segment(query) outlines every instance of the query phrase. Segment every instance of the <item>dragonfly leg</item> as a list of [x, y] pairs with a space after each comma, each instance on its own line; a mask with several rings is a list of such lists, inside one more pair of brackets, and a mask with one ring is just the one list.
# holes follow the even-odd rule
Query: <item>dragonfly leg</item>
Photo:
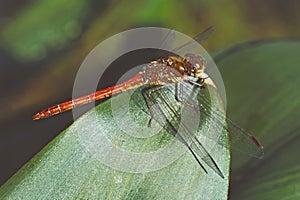
[[148, 90], [150, 89], [147, 87], [148, 88], [143, 88], [141, 92], [144, 100], [148, 109], [150, 114], [150, 118], [148, 122], [148, 127], [151, 127], [151, 123], [153, 116], [152, 107], [152, 103], [150, 98], [149, 97]]
[[153, 102], [152, 94], [153, 92], [158, 90], [161, 87], [159, 86], [150, 86], [152, 87], [147, 87], [143, 88], [141, 92], [144, 100], [148, 109], [149, 109], [150, 117], [149, 121], [148, 122], [148, 127], [151, 127], [151, 125], [153, 117], [153, 112], [152, 108]]
[[176, 83], [175, 86], [175, 97], [176, 101], [181, 102], [183, 102], [183, 96], [182, 98], [183, 90], [183, 85], [179, 83]]

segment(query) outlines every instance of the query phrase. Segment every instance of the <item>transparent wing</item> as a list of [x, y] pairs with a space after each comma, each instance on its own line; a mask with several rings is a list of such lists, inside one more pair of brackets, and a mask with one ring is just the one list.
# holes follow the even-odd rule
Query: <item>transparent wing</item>
[[[228, 135], [229, 141], [222, 139], [224, 137], [220, 137], [216, 142], [224, 147], [239, 151], [258, 158], [262, 158], [264, 155], [263, 147], [255, 137], [249, 133], [244, 129], [240, 127], [230, 119], [226, 117], [225, 113], [217, 107], [212, 105], [211, 101], [208, 96], [207, 90], [197, 87], [199, 86], [194, 86], [193, 91], [189, 91], [191, 87], [187, 87], [187, 82], [178, 83], [183, 87], [176, 87], [181, 91], [177, 91], [177, 92], [186, 104], [191, 105], [196, 109], [198, 109], [201, 114], [202, 118], [209, 118], [215, 122], [213, 123], [217, 126], [217, 130], [225, 129]], [[197, 94], [197, 99], [183, 99], [188, 96], [187, 94], [192, 92]], [[215, 140], [217, 138], [211, 138], [212, 134], [208, 133], [204, 136]]]
[[[192, 49], [193, 47], [191, 46], [195, 45], [195, 41], [196, 41], [201, 44], [204, 41], [214, 32], [215, 28], [214, 26], [211, 26], [207, 28], [207, 29], [200, 33], [191, 40], [177, 47], [172, 50], [173, 53], [178, 53], [182, 50], [188, 49]], [[173, 30], [169, 30], [165, 37], [163, 38], [162, 43], [160, 47], [160, 49], [172, 49], [173, 44], [176, 39], [176, 32]], [[164, 57], [160, 54], [162, 53], [157, 52], [159, 53], [153, 55], [153, 57], [157, 58], [160, 57]]]
[[201, 33], [194, 37], [193, 40], [190, 41], [180, 46], [175, 48], [175, 49], [172, 50], [175, 52], [177, 52], [184, 48], [188, 48], [189, 46], [194, 44], [195, 43], [194, 40], [200, 43], [200, 44], [204, 41], [214, 32], [215, 28], [214, 26], [211, 26], [209, 27]]
[[[203, 95], [199, 95], [198, 99], [201, 108], [202, 114], [211, 116], [216, 122], [216, 125], [220, 127], [224, 127], [227, 131], [229, 139], [229, 145], [223, 141], [225, 140], [219, 140], [218, 143], [223, 146], [236, 150], [243, 152], [247, 154], [258, 158], [262, 158], [264, 155], [263, 147], [255, 137], [249, 133], [244, 129], [240, 127], [235, 123], [231, 120], [225, 116], [224, 112], [223, 112], [217, 108], [212, 109], [211, 105], [210, 107], [210, 102], [207, 97], [208, 96]], [[226, 124], [221, 123], [223, 118], [224, 120], [225, 118]]]
[[[172, 105], [174, 100], [169, 99], [169, 97], [161, 87], [159, 90], [156, 90], [151, 99], [155, 102], [157, 98], [161, 102], [156, 102], [156, 105], [161, 114], [167, 122], [167, 129], [172, 130], [172, 134], [178, 139], [185, 145], [186, 145], [194, 157], [202, 168], [207, 172], [203, 165], [200, 163], [200, 159], [204, 161], [208, 166], [220, 176], [224, 178], [223, 174], [216, 163], [212, 157], [195, 135], [194, 133], [196, 130], [191, 131], [190, 125], [189, 127], [187, 120], [193, 123], [191, 119], [184, 120], [181, 116], [181, 106], [177, 109]], [[171, 91], [175, 91], [176, 87], [175, 84], [169, 84], [166, 86]], [[193, 118], [190, 109], [189, 111], [189, 117]], [[171, 121], [167, 116], [173, 116]], [[199, 112], [197, 111], [193, 114], [199, 115]]]
[[[212, 157], [194, 134], [198, 129], [198, 124], [196, 127], [192, 127], [194, 123], [190, 120], [185, 120], [181, 116], [181, 110], [183, 104], [175, 100], [174, 95], [176, 90], [176, 84], [168, 84], [164, 86], [144, 87], [140, 88], [141, 93], [145, 93], [145, 88], [146, 90], [145, 101], [148, 106], [147, 106], [153, 113], [153, 119], [157, 122], [168, 132], [174, 136], [187, 147], [203, 170], [207, 173], [207, 171], [200, 161], [201, 160], [203, 161], [213, 170], [220, 176], [224, 178], [223, 174]], [[188, 111], [189, 115], [188, 119], [189, 118], [193, 119], [199, 117], [199, 111], [194, 109], [193, 107], [187, 106], [195, 111], [194, 113], [192, 110]], [[135, 102], [139, 105], [141, 105], [141, 102]], [[138, 106], [141, 108], [145, 108], [145, 106]], [[150, 103], [152, 105], [150, 109], [149, 107]], [[145, 112], [150, 113], [150, 111], [148, 110]], [[195, 116], [191, 116], [192, 113]], [[150, 96], [146, 94], [151, 94]]]

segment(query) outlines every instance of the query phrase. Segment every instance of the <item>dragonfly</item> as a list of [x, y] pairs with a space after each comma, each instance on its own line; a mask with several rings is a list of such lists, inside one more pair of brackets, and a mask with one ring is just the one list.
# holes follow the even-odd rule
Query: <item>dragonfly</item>
[[[163, 92], [163, 88], [170, 87], [174, 94], [175, 100], [203, 115], [212, 118], [220, 128], [224, 128], [228, 134], [229, 141], [218, 141], [219, 144], [227, 148], [234, 148], [257, 158], [262, 158], [264, 154], [263, 147], [255, 137], [232, 121], [220, 110], [211, 108], [210, 100], [205, 95], [198, 95], [207, 85], [216, 88], [216, 86], [209, 76], [205, 73], [206, 61], [204, 56], [188, 53], [184, 57], [174, 56], [165, 56], [144, 65], [138, 73], [129, 79], [121, 83], [72, 100], [55, 105], [45, 109], [37, 113], [33, 116], [33, 120], [37, 120], [47, 118], [98, 100], [105, 99], [126, 91], [138, 88], [142, 88], [140, 91], [149, 112], [150, 118], [147, 125], [151, 127], [152, 120], [161, 121], [157, 119], [154, 110], [158, 111], [165, 122], [167, 122], [165, 128], [181, 142], [186, 146], [203, 170], [208, 173], [205, 167], [200, 160], [201, 160], [222, 178], [225, 178], [216, 162], [197, 137], [194, 132], [189, 129], [188, 125], [183, 124], [179, 131], [173, 121], [181, 121], [181, 116], [178, 110], [174, 108], [170, 102], [169, 97]], [[207, 29], [194, 38], [197, 42], [201, 42], [206, 39], [214, 30], [213, 26]], [[188, 47], [193, 42], [188, 42], [176, 48], [175, 50]], [[197, 94], [192, 97], [182, 98], [187, 92]], [[221, 121], [225, 118], [225, 123]], [[171, 113], [172, 119], [169, 118]]]

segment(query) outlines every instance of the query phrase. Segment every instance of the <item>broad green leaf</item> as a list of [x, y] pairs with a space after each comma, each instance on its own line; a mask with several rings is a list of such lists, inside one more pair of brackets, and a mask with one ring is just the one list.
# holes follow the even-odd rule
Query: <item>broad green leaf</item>
[[300, 199], [300, 182], [299, 135], [300, 104], [299, 79], [300, 71], [299, 62], [300, 42], [296, 40], [289, 41], [255, 42], [238, 45], [219, 54], [216, 58], [217, 64], [222, 73], [226, 88], [229, 107], [229, 116], [239, 123], [243, 127], [249, 130], [261, 140], [265, 150], [265, 158], [261, 160], [251, 158], [246, 155], [237, 155], [233, 154], [233, 163], [232, 168], [233, 172], [230, 195], [234, 199]]
[[[0, 196], [5, 199], [15, 199], [19, 198], [32, 199], [154, 199], [227, 199], [229, 162], [229, 151], [223, 147], [214, 144], [209, 150], [225, 177], [224, 180], [204, 164], [209, 174], [205, 173], [185, 146], [159, 126], [157, 122], [153, 122], [151, 127], [146, 127], [150, 116], [144, 112], [145, 104], [138, 106], [133, 102], [143, 102], [140, 92], [134, 93], [128, 109], [126, 109], [126, 99], [130, 93], [125, 92], [101, 104], [77, 120], [49, 144], [6, 183], [0, 189]], [[206, 147], [211, 141], [201, 137], [201, 133], [213, 129], [214, 125], [208, 117], [198, 126], [199, 130], [197, 134]], [[212, 103], [220, 105], [215, 92], [212, 96]], [[176, 155], [174, 162], [168, 160]], [[140, 124], [144, 129], [138, 128]], [[169, 97], [174, 100], [174, 95]], [[134, 125], [129, 121], [134, 120]], [[153, 135], [148, 134], [154, 131]]]
[[[280, 145], [273, 155], [267, 158], [262, 164], [255, 168], [254, 172], [247, 174], [246, 179], [234, 184], [238, 184], [232, 188], [230, 195], [233, 199], [300, 199], [300, 189], [299, 191], [300, 183], [300, 172], [299, 149], [300, 144], [299, 135], [299, 131], [297, 132], [299, 137], [295, 137], [293, 140], [282, 146]], [[288, 134], [292, 132], [287, 132]]]

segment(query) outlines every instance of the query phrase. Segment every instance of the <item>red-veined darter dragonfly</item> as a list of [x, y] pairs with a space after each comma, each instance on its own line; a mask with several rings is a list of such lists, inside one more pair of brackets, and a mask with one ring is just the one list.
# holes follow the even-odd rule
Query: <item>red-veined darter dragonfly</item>
[[[151, 117], [147, 126], [151, 126], [151, 121], [154, 116], [152, 105], [156, 100], [153, 94], [158, 93], [160, 98], [163, 100], [167, 110], [161, 107], [158, 107], [161, 116], [163, 116], [168, 125], [167, 129], [188, 148], [196, 160], [207, 174], [207, 171], [200, 161], [201, 159], [214, 171], [220, 176], [224, 178], [222, 173], [215, 161], [196, 136], [185, 126], [180, 134], [167, 116], [166, 112], [172, 112], [175, 119], [180, 120], [180, 116], [174, 108], [168, 102], [163, 93], [160, 93], [161, 88], [167, 85], [175, 85], [175, 100], [181, 101], [177, 95], [188, 85], [198, 88], [200, 91], [206, 84], [216, 88], [213, 82], [205, 72], [206, 62], [204, 58], [200, 55], [196, 55], [189, 53], [183, 58], [175, 56], [163, 57], [148, 64], [146, 64], [140, 72], [131, 78], [124, 82], [108, 88], [94, 92], [94, 93], [52, 106], [39, 112], [33, 116], [33, 120], [43, 119], [101, 99], [107, 98], [119, 93], [136, 88], [144, 87], [141, 92], [145, 101]], [[255, 137], [234, 123], [229, 119], [225, 117], [226, 123], [218, 122], [224, 115], [221, 111], [211, 109], [208, 99], [203, 95], [196, 99], [200, 101], [200, 111], [206, 115], [213, 113], [213, 119], [217, 121], [219, 125], [227, 130], [230, 143], [226, 142], [220, 142], [220, 144], [228, 148], [235, 148], [246, 153], [259, 158], [263, 158], [263, 147]], [[199, 42], [205, 39], [213, 32], [214, 28], [210, 27], [194, 39]], [[188, 46], [188, 42], [176, 49]], [[187, 104], [195, 104], [192, 102], [187, 102]], [[178, 88], [181, 88], [180, 92]]]

